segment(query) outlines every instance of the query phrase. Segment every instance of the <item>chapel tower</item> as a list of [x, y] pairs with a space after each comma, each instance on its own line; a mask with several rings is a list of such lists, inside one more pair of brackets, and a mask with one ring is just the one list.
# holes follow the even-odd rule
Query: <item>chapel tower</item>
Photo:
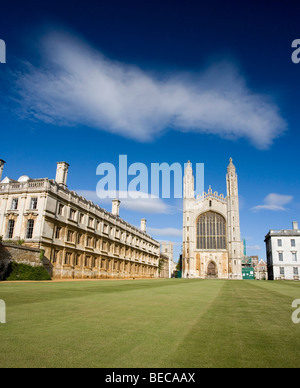
[[241, 241], [240, 232], [239, 206], [238, 187], [238, 180], [237, 176], [236, 169], [233, 163], [232, 158], [230, 158], [230, 162], [227, 169], [227, 207], [228, 216], [227, 220], [228, 230], [228, 249], [231, 271], [234, 274], [238, 274], [242, 272], [241, 261], [243, 249]]
[[183, 273], [183, 277], [194, 278], [203, 278], [242, 279], [242, 274], [241, 261], [243, 252], [240, 234], [239, 206], [238, 189], [238, 181], [235, 167], [231, 158], [227, 170], [227, 196], [220, 195], [209, 187], [208, 192], [195, 196], [194, 187], [195, 187], [192, 167], [189, 161], [186, 167], [183, 182], [183, 250], [182, 255]]
[[190, 259], [191, 246], [194, 242], [192, 237], [194, 228], [193, 227], [193, 206], [195, 198], [194, 187], [194, 179], [192, 167], [189, 160], [185, 169], [183, 184], [183, 198], [184, 196], [183, 205], [183, 259], [183, 272], [188, 273], [189, 269], [193, 266], [192, 264], [193, 259]]

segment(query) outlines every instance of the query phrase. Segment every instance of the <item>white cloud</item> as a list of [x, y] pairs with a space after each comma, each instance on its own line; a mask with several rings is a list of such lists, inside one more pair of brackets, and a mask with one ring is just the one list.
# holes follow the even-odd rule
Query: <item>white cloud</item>
[[270, 193], [272, 194], [267, 195], [264, 200], [264, 204], [256, 206], [251, 209], [254, 211], [264, 210], [277, 211], [283, 211], [287, 210], [285, 206], [293, 200], [293, 196], [287, 195], [282, 195], [274, 193]]
[[155, 197], [146, 193], [138, 192], [119, 192], [117, 191], [113, 193], [115, 195], [104, 198], [99, 198], [96, 191], [82, 190], [76, 190], [77, 194], [95, 203], [99, 204], [99, 206], [107, 205], [112, 203], [112, 198], [116, 198], [120, 199], [121, 203], [120, 207], [129, 210], [144, 213], [170, 214], [172, 208], [166, 204], [162, 199]]
[[156, 236], [160, 236], [177, 237], [182, 237], [182, 229], [171, 228], [154, 228], [148, 227], [147, 230], [150, 234], [152, 234]]
[[16, 84], [20, 94], [23, 113], [34, 119], [57, 125], [86, 125], [140, 141], [150, 141], [167, 129], [171, 129], [186, 132], [209, 133], [232, 139], [245, 138], [259, 148], [266, 148], [286, 130], [286, 123], [280, 116], [277, 106], [272, 103], [267, 96], [252, 92], [247, 86], [243, 78], [233, 66], [225, 62], [200, 72], [191, 74], [180, 73], [163, 76], [143, 71], [134, 66], [110, 60], [97, 51], [82, 42], [61, 34], [48, 35], [44, 42], [44, 57], [45, 65], [38, 68], [30, 65], [22, 72], [18, 73]]
[[252, 250], [261, 250], [261, 247], [259, 245], [255, 245], [253, 246], [247, 246], [247, 249]]

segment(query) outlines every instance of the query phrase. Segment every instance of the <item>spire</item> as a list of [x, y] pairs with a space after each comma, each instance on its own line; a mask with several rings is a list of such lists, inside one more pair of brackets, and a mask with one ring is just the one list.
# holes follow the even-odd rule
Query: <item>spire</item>
[[0, 181], [1, 183], [2, 176], [4, 165], [6, 162], [4, 160], [0, 159]]
[[185, 175], [189, 174], [193, 174], [193, 172], [190, 160], [187, 162], [187, 165], [185, 169]]
[[227, 194], [228, 196], [237, 195], [238, 187], [236, 169], [233, 163], [233, 160], [230, 156], [229, 164], [227, 168]]
[[236, 169], [233, 163], [233, 160], [230, 156], [228, 168], [227, 169], [228, 173], [231, 172], [235, 172]]
[[194, 198], [194, 179], [192, 167], [190, 162], [189, 160], [185, 169], [184, 178], [184, 198], [190, 198], [188, 199]]

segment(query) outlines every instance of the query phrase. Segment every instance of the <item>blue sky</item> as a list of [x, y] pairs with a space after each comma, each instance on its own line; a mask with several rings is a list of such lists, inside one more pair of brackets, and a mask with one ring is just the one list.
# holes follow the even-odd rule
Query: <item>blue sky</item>
[[[151, 163], [205, 163], [205, 190], [211, 184], [213, 191], [226, 194], [226, 170], [230, 156], [234, 159], [239, 179], [241, 234], [247, 241], [248, 253], [265, 259], [264, 237], [270, 229], [290, 228], [293, 220], [300, 220], [299, 136], [299, 82], [300, 66], [291, 62], [292, 40], [300, 38], [298, 15], [300, 7], [293, 1], [185, 1], [81, 1], [45, 1], [12, 1], [0, 3], [0, 39], [5, 40], [7, 48], [7, 64], [0, 64], [0, 98], [1, 158], [6, 160], [4, 175], [16, 179], [25, 173], [33, 178], [46, 177], [55, 178], [56, 161], [66, 161], [71, 165], [68, 180], [69, 188], [94, 197], [97, 183], [96, 168], [102, 162], [117, 163], [120, 155], [128, 155], [128, 163], [142, 162], [150, 168]], [[148, 228], [156, 239], [174, 241], [177, 261], [181, 246], [182, 201], [158, 199], [145, 206], [121, 204], [121, 217], [136, 225], [145, 216]], [[110, 210], [111, 204], [99, 201], [100, 205]]]

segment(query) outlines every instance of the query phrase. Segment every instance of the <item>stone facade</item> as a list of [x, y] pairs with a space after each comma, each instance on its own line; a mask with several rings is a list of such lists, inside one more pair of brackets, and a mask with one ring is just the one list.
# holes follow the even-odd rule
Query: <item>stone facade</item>
[[166, 268], [166, 272], [168, 272], [168, 276], [166, 277], [170, 278], [173, 276], [176, 269], [177, 263], [174, 262], [174, 245], [172, 242], [162, 241], [161, 244], [161, 255], [165, 256], [168, 260], [168, 268]]
[[7, 178], [3, 179], [0, 184], [0, 235], [5, 240], [24, 240], [24, 245], [34, 248], [43, 249], [45, 253], [45, 258], [51, 265], [53, 278], [126, 278], [139, 277], [151, 278], [158, 277], [158, 269], [160, 250], [160, 244], [146, 233], [146, 219], [141, 219], [141, 230], [135, 227], [119, 217], [119, 211], [120, 201], [114, 199], [111, 213], [80, 196], [67, 188], [67, 180], [69, 165], [63, 161], [57, 164], [56, 179], [31, 179], [25, 175], [21, 176], [17, 181]]
[[255, 278], [258, 280], [268, 280], [268, 270], [266, 261], [260, 260], [258, 264], [254, 267], [255, 269]]
[[183, 224], [183, 250], [182, 263], [183, 277], [196, 278], [242, 279], [242, 273], [241, 260], [243, 256], [243, 244], [240, 237], [239, 204], [238, 189], [238, 181], [235, 167], [231, 158], [227, 171], [227, 196], [221, 195], [209, 188], [208, 192], [201, 195], [195, 196], [194, 189], [194, 180], [193, 171], [189, 161], [185, 170], [184, 181]]
[[169, 257], [161, 253], [160, 256], [160, 266], [159, 277], [162, 278], [169, 278]]
[[289, 230], [270, 230], [265, 238], [267, 258], [268, 274], [269, 280], [300, 280], [300, 230], [298, 226], [298, 222], [293, 222], [293, 227]]

